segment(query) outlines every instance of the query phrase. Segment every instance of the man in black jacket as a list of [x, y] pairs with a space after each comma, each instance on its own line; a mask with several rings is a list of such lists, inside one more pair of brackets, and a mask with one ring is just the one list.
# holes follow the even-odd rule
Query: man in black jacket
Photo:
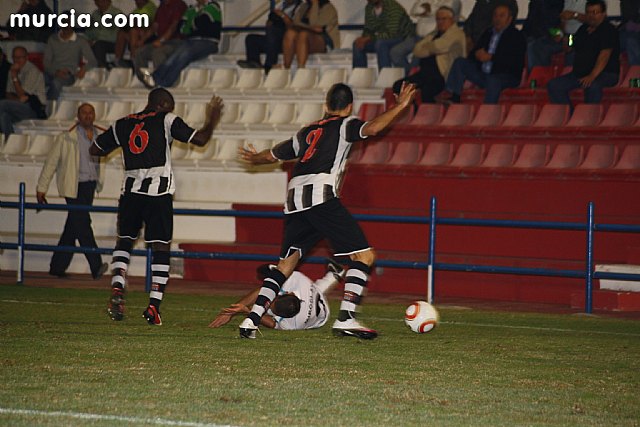
[[491, 104], [496, 104], [503, 89], [518, 86], [521, 80], [526, 50], [526, 40], [523, 34], [512, 25], [513, 19], [511, 10], [506, 5], [498, 5], [493, 11], [493, 26], [484, 32], [467, 58], [459, 58], [454, 62], [446, 82], [446, 91], [436, 97], [436, 101], [447, 102], [459, 102], [465, 80], [469, 80], [477, 86], [486, 89], [484, 103]]

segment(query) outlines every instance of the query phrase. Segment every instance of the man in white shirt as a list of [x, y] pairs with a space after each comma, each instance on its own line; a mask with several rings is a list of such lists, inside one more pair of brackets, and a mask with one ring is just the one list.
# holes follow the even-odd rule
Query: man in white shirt
[[[305, 275], [295, 270], [281, 288], [279, 296], [275, 298], [266, 314], [261, 320], [262, 325], [269, 328], [284, 330], [297, 330], [312, 329], [321, 327], [327, 322], [330, 313], [329, 306], [325, 296], [345, 275], [345, 270], [332, 260], [328, 260], [326, 275], [314, 282]], [[235, 314], [247, 314], [251, 311], [250, 307], [255, 301], [262, 287], [258, 287], [245, 295], [236, 303], [223, 309], [208, 326], [212, 328], [218, 328], [229, 322]], [[256, 271], [258, 279], [261, 283], [272, 267], [268, 264], [262, 264]]]

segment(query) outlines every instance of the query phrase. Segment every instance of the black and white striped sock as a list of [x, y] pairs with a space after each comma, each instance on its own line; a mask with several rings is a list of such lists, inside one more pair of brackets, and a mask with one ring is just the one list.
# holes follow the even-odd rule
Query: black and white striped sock
[[366, 288], [371, 268], [362, 262], [356, 261], [351, 263], [350, 267], [346, 274], [343, 299], [340, 305], [340, 309], [337, 320], [344, 321], [350, 318], [355, 318], [357, 312], [362, 301]]
[[280, 289], [286, 280], [287, 279], [284, 274], [277, 269], [273, 268], [264, 280], [262, 287], [250, 314], [248, 316], [256, 326], [258, 326], [263, 315], [268, 309], [271, 303], [279, 293]]
[[130, 250], [124, 250], [120, 248], [116, 247], [112, 255], [112, 261], [111, 268], [112, 272], [111, 285], [114, 288], [124, 289], [126, 285], [126, 276], [128, 269], [130, 261]]
[[167, 251], [153, 251], [151, 270], [152, 274], [152, 282], [150, 294], [150, 304], [159, 309], [167, 283], [169, 279], [170, 261], [170, 253]]

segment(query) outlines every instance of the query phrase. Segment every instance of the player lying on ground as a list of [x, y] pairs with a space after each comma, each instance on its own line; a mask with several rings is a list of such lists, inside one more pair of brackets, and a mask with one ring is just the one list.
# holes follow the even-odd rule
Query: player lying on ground
[[350, 265], [346, 274], [344, 294], [337, 320], [333, 325], [333, 330], [337, 335], [371, 339], [377, 337], [377, 332], [364, 326], [355, 319], [376, 256], [359, 225], [338, 198], [340, 184], [352, 144], [382, 132], [411, 105], [415, 94], [415, 85], [403, 84], [394, 106], [367, 123], [352, 115], [353, 109], [353, 94], [349, 86], [339, 83], [332, 86], [327, 94], [325, 104], [325, 116], [320, 120], [302, 128], [296, 135], [273, 148], [257, 152], [254, 147], [240, 149], [240, 158], [252, 164], [268, 164], [283, 160], [297, 159], [288, 185], [285, 206], [284, 236], [277, 268], [271, 270], [265, 280], [249, 315], [239, 326], [240, 337], [254, 338], [262, 317], [286, 280], [292, 274], [300, 260], [323, 238], [327, 239], [336, 257], [350, 257]]
[[[320, 328], [327, 322], [330, 314], [329, 306], [326, 300], [326, 294], [344, 277], [345, 271], [341, 266], [329, 259], [325, 276], [314, 282], [301, 272], [295, 270], [281, 288], [278, 296], [273, 300], [269, 309], [260, 321], [263, 326], [282, 330], [298, 330]], [[254, 304], [261, 288], [259, 287], [244, 296], [234, 304], [223, 309], [208, 326], [212, 328], [220, 327], [228, 323], [234, 315], [242, 313], [246, 314], [250, 313], [249, 304]], [[257, 279], [262, 282], [276, 265], [263, 264], [256, 269]]]
[[169, 277], [170, 257], [170, 244], [173, 232], [173, 198], [175, 183], [171, 163], [171, 146], [173, 138], [199, 146], [206, 145], [220, 119], [223, 105], [219, 97], [213, 96], [207, 106], [204, 125], [199, 131], [192, 128], [172, 112], [175, 105], [174, 99], [170, 92], [160, 87], [149, 92], [147, 105], [143, 111], [123, 117], [96, 139], [90, 149], [90, 154], [103, 156], [121, 147], [124, 163], [124, 181], [118, 205], [117, 224], [118, 237], [112, 260], [112, 293], [108, 307], [108, 313], [113, 320], [124, 320], [126, 276], [133, 246], [143, 225], [145, 229], [144, 241], [152, 247], [151, 287], [149, 304], [142, 315], [150, 325], [161, 325], [160, 306]]

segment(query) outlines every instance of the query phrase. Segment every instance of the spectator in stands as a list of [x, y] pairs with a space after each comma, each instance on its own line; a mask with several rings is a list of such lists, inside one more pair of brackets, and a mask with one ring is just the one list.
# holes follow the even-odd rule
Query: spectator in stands
[[505, 5], [510, 9], [514, 22], [518, 15], [518, 5], [516, 0], [476, 0], [472, 10], [464, 24], [464, 30], [467, 37], [467, 49], [471, 50], [475, 45], [486, 30], [492, 26], [492, 17], [494, 9], [499, 5]]
[[[42, 43], [46, 43], [50, 35], [54, 32], [53, 28], [46, 26], [37, 27], [33, 25], [16, 27], [12, 27], [10, 19], [9, 19], [6, 24], [9, 39], [23, 41], [33, 41]], [[35, 15], [40, 16], [42, 15], [47, 16], [53, 12], [46, 4], [44, 0], [24, 0], [19, 8], [15, 13], [27, 15], [31, 18]]]
[[[67, 205], [92, 205], [95, 191], [100, 191], [103, 183], [104, 169], [98, 157], [90, 155], [89, 148], [102, 129], [94, 125], [95, 111], [91, 104], [84, 103], [78, 108], [77, 123], [68, 131], [58, 135], [45, 161], [37, 184], [36, 193], [38, 203], [47, 204], [46, 193], [55, 172], [57, 176], [57, 184], [59, 195], [65, 198]], [[89, 211], [69, 210], [64, 229], [57, 246], [75, 246], [77, 239], [81, 247], [97, 248], [91, 224]], [[51, 259], [49, 274], [58, 277], [65, 277], [73, 256], [72, 252], [55, 251]], [[86, 252], [85, 256], [89, 264], [93, 278], [98, 280], [106, 271], [109, 264], [103, 263], [100, 254]]]
[[98, 67], [107, 68], [107, 54], [113, 54], [118, 31], [117, 27], [113, 24], [109, 27], [102, 26], [102, 17], [105, 15], [111, 15], [112, 19], [118, 14], [122, 14], [121, 10], [113, 6], [111, 0], [94, 0], [97, 9], [91, 13], [91, 22], [100, 24], [89, 28], [84, 34], [88, 40], [97, 61]]
[[[147, 33], [151, 32], [151, 26], [146, 27], [139, 27], [123, 28], [118, 31], [116, 41], [114, 48], [115, 61], [115, 65], [119, 67], [129, 67], [131, 64], [124, 61], [123, 56], [128, 45], [131, 57], [133, 57], [137, 49], [143, 45]], [[149, 24], [154, 22], [157, 6], [150, 0], [135, 0], [136, 7], [130, 14], [143, 15], [147, 15]]]
[[433, 103], [435, 95], [442, 91], [451, 66], [456, 59], [465, 55], [466, 49], [465, 44], [466, 40], [463, 30], [456, 25], [456, 15], [453, 9], [442, 5], [436, 12], [436, 29], [417, 43], [413, 51], [414, 57], [420, 59], [418, 72], [394, 83], [393, 90], [395, 94], [399, 94], [404, 81], [412, 83], [421, 90], [421, 98], [423, 103]]
[[528, 47], [527, 48], [528, 68], [529, 72], [537, 62], [536, 57], [539, 49], [546, 50], [545, 45], [554, 45], [560, 43], [563, 37], [561, 28], [560, 15], [563, 9], [564, 0], [530, 0], [527, 17], [523, 26], [523, 31], [527, 38]]
[[47, 86], [47, 98], [53, 100], [58, 98], [64, 86], [72, 85], [76, 79], [83, 79], [86, 71], [96, 66], [96, 59], [86, 39], [76, 34], [73, 28], [69, 26], [61, 28], [59, 32], [50, 36], [45, 49], [43, 62], [45, 73], [45, 82]]
[[640, 65], [640, 0], [620, 0], [620, 8], [622, 21], [620, 25], [620, 39], [622, 51], [626, 51], [629, 65]]
[[[551, 59], [554, 54], [561, 53], [568, 44], [573, 42], [573, 38], [578, 29], [586, 20], [586, 16], [584, 13], [587, 0], [564, 0], [563, 9], [560, 15], [560, 26], [561, 32], [557, 34], [561, 37], [554, 37], [540, 38], [533, 42], [528, 50], [528, 66], [530, 70], [535, 66], [547, 66], [551, 65]], [[573, 53], [566, 51], [565, 58], [565, 65], [571, 65], [573, 62]]]
[[338, 12], [329, 0], [306, 0], [297, 10], [293, 18], [293, 23], [287, 27], [283, 40], [283, 56], [284, 68], [290, 69], [295, 54], [297, 58], [298, 68], [305, 68], [309, 53], [323, 53], [340, 47], [340, 35], [338, 27]]
[[521, 31], [517, 30], [513, 24], [513, 17], [508, 6], [504, 5], [497, 5], [493, 12], [493, 27], [485, 31], [469, 54], [468, 58], [460, 58], [456, 59], [449, 73], [446, 84], [446, 91], [436, 97], [436, 100], [444, 102], [459, 102], [465, 80], [469, 80], [478, 86], [485, 89], [484, 103], [491, 104], [498, 103], [501, 91], [509, 87], [517, 87], [521, 80], [526, 50], [526, 40]]
[[300, 0], [284, 0], [280, 9], [275, 9], [269, 14], [264, 35], [254, 34], [249, 34], [245, 39], [246, 59], [237, 61], [238, 66], [245, 68], [262, 68], [260, 55], [264, 53], [266, 55], [264, 65], [265, 73], [268, 73], [274, 64], [278, 63], [278, 54], [282, 52], [282, 44], [287, 25], [293, 25], [292, 19], [301, 2]]
[[572, 90], [582, 87], [584, 91], [584, 103], [598, 103], [602, 100], [602, 88], [616, 85], [619, 79], [620, 65], [619, 59], [620, 51], [618, 31], [606, 19], [606, 3], [602, 0], [589, 0], [586, 5], [585, 22], [576, 32], [572, 49], [575, 53], [574, 63], [572, 71], [549, 81], [547, 88], [551, 103], [571, 105], [569, 94]]
[[0, 46], [0, 99], [5, 99], [6, 95], [7, 82], [9, 75], [9, 71], [12, 65], [8, 62], [7, 57]]
[[164, 0], [157, 9], [151, 31], [148, 31], [145, 35], [144, 45], [137, 49], [133, 57], [133, 64], [136, 75], [140, 81], [144, 81], [145, 76], [142, 69], [147, 67], [150, 59], [153, 63], [154, 68], [157, 68], [169, 58], [181, 44], [182, 35], [180, 34], [179, 27], [187, 7], [183, 0]]
[[14, 132], [13, 124], [21, 120], [33, 118], [46, 118], [44, 103], [46, 102], [44, 78], [42, 72], [32, 63], [27, 60], [28, 51], [23, 47], [17, 45], [12, 52], [13, 65], [10, 67], [6, 81], [6, 88], [5, 99], [0, 100], [0, 131], [7, 137]]
[[211, 54], [217, 53], [221, 34], [222, 20], [222, 14], [219, 4], [212, 0], [197, 0], [196, 5], [189, 7], [183, 16], [180, 31], [185, 38], [167, 60], [154, 70], [152, 74], [145, 72], [143, 82], [148, 88], [153, 88], [157, 85], [164, 87], [171, 87], [178, 79], [182, 70], [186, 68], [190, 63], [206, 57]]
[[437, 20], [435, 11], [439, 10], [440, 7], [445, 6], [453, 10], [455, 16], [454, 21], [459, 18], [461, 11], [461, 0], [434, 0], [430, 3], [423, 0], [417, 0], [411, 8], [410, 15], [416, 18], [416, 29], [415, 34], [408, 37], [403, 41], [392, 48], [390, 52], [391, 60], [394, 66], [404, 68], [407, 76], [411, 69], [419, 65], [419, 59], [414, 54], [412, 63], [407, 60], [407, 56], [412, 53], [416, 43], [423, 39], [433, 32], [437, 27]]
[[367, 67], [367, 53], [377, 53], [378, 69], [392, 66], [390, 54], [390, 49], [410, 36], [415, 35], [415, 26], [403, 6], [395, 0], [368, 0], [365, 9], [365, 21], [362, 35], [354, 41], [352, 63], [353, 67]]

